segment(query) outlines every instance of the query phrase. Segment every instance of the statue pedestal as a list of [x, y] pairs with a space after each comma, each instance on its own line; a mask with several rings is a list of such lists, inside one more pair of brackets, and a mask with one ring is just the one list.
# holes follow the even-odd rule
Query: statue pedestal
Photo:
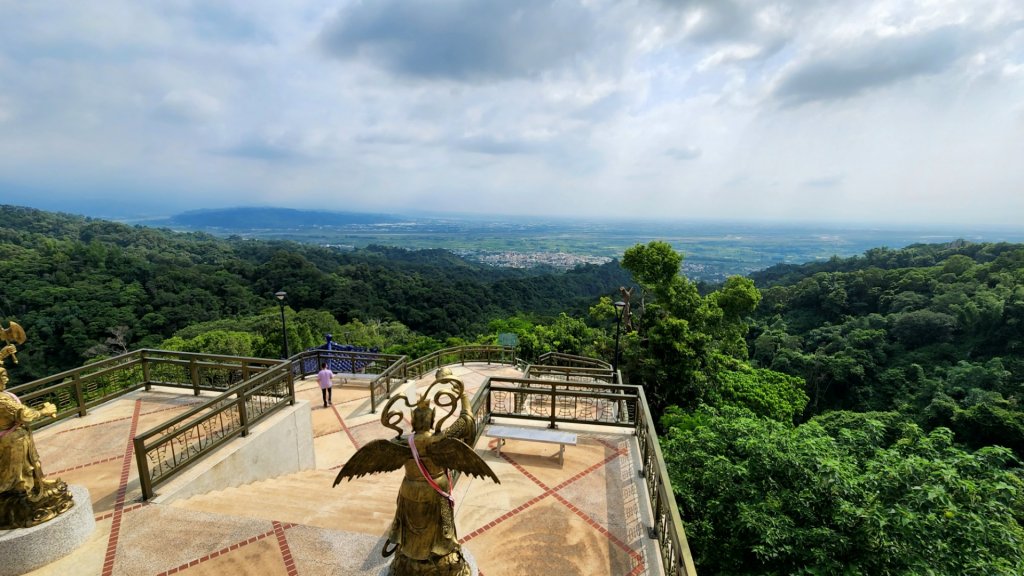
[[84, 486], [68, 485], [75, 504], [71, 509], [51, 520], [42, 524], [28, 528], [0, 531], [0, 576], [16, 576], [38, 568], [70, 554], [86, 540], [95, 528], [95, 522], [92, 505], [88, 490]]
[[[478, 568], [475, 559], [469, 551], [463, 546], [462, 551], [463, 556], [470, 569], [471, 576], [478, 576], [479, 574]], [[390, 571], [390, 563], [383, 567], [377, 576], [388, 576]]]

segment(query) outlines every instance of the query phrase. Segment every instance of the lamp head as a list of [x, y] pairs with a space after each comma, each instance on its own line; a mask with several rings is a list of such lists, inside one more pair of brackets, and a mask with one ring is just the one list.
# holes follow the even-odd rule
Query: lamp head
[[279, 291], [274, 294], [274, 295], [278, 300], [283, 302], [287, 295], [285, 291]]

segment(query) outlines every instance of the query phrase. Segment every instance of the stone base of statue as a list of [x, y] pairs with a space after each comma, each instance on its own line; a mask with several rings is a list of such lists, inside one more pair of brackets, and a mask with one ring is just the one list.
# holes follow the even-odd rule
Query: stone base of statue
[[0, 564], [0, 576], [11, 576], [20, 575], [50, 563], [68, 555], [85, 542], [96, 526], [88, 490], [84, 486], [72, 485], [69, 490], [75, 505], [54, 518], [31, 527], [8, 530], [0, 530], [0, 556], [3, 560]]
[[405, 557], [398, 556], [392, 563], [381, 570], [379, 576], [478, 576], [478, 569], [474, 557], [463, 547], [460, 559], [458, 551], [453, 553], [437, 562], [417, 562]]

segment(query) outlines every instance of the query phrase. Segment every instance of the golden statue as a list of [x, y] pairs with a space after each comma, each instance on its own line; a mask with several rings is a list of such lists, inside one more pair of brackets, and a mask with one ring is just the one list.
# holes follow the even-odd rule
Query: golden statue
[[29, 425], [33, 421], [41, 417], [56, 417], [56, 407], [47, 401], [39, 411], [23, 405], [17, 397], [5, 389], [9, 379], [4, 362], [8, 356], [17, 364], [15, 341], [20, 345], [25, 339], [25, 333], [18, 324], [11, 322], [7, 329], [0, 329], [0, 337], [9, 343], [0, 350], [0, 529], [28, 528], [52, 519], [71, 508], [74, 502], [66, 484], [59, 479], [49, 480], [45, 478]]
[[[475, 424], [462, 382], [452, 376], [449, 369], [443, 368], [437, 372], [435, 380], [413, 407], [404, 396], [395, 396], [386, 405], [381, 418], [381, 424], [398, 432], [397, 437], [389, 440], [376, 440], [359, 449], [343, 467], [335, 479], [334, 487], [344, 478], [352, 479], [368, 474], [397, 470], [404, 466], [405, 472], [398, 496], [395, 516], [382, 552], [384, 557], [396, 554], [389, 571], [389, 576], [469, 576], [471, 570], [463, 555], [454, 524], [454, 501], [451, 496], [451, 470], [500, 482], [488, 465], [466, 442], [475, 438]], [[413, 433], [403, 437], [399, 424], [403, 418], [402, 412], [390, 409], [399, 399], [412, 409]], [[434, 426], [435, 409], [431, 407], [431, 399], [435, 405], [451, 410]], [[452, 425], [442, 431], [443, 423], [452, 415], [461, 400], [461, 413]], [[432, 399], [428, 396], [435, 385], [451, 384], [452, 390], [439, 390]]]

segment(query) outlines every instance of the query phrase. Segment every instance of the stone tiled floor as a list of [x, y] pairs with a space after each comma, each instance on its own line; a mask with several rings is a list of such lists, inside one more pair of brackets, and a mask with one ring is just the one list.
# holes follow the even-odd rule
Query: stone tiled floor
[[[378, 553], [392, 517], [401, 472], [365, 477], [330, 488], [337, 470], [362, 444], [394, 435], [370, 412], [367, 388], [354, 382], [334, 388], [334, 404], [324, 409], [314, 380], [297, 382], [297, 395], [311, 404], [317, 469], [165, 504], [142, 503], [130, 437], [196, 405], [202, 399], [174, 391], [138, 392], [96, 409], [86, 417], [70, 419], [35, 433], [46, 474], [89, 487], [98, 527], [88, 542], [72, 555], [35, 571], [32, 575], [241, 574], [295, 575], [378, 574], [387, 563]], [[646, 537], [647, 510], [636, 470], [639, 462], [635, 440], [628, 430], [579, 430], [579, 445], [566, 448], [564, 465], [557, 461], [558, 446], [509, 440], [498, 457], [493, 441], [483, 437], [476, 448], [502, 481], [500, 485], [466, 476], [455, 486], [456, 520], [461, 539], [485, 576], [518, 576], [532, 574], [636, 576], [661, 573], [653, 541]], [[451, 367], [472, 394], [488, 376], [521, 376], [509, 367], [476, 364]]]

